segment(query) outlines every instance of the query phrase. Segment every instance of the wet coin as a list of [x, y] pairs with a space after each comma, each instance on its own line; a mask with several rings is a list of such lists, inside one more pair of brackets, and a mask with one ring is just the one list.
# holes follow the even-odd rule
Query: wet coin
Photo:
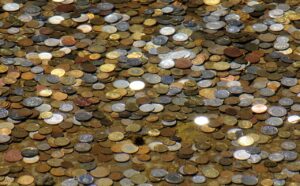
[[178, 184], [184, 181], [182, 180], [184, 179], [182, 175], [177, 173], [169, 173], [165, 176], [165, 180], [169, 183], [174, 184]]
[[246, 185], [257, 185], [258, 183], [258, 178], [254, 176], [249, 175], [245, 175], [243, 176], [242, 177], [242, 183]]

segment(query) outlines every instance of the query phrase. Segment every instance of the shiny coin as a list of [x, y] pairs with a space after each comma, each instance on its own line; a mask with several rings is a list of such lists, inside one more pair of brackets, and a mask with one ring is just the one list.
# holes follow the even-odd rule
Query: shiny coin
[[6, 3], [2, 6], [3, 10], [8, 11], [16, 11], [20, 9], [20, 5], [16, 3]]

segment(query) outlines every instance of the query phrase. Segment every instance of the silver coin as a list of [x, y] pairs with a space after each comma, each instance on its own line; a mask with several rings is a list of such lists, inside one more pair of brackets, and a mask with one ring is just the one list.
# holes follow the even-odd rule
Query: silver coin
[[272, 106], [268, 108], [268, 113], [273, 116], [277, 117], [281, 117], [286, 115], [287, 113], [287, 111], [284, 107], [280, 106]]
[[224, 101], [224, 100], [216, 98], [217, 99], [204, 99], [203, 102], [204, 100], [204, 105], [209, 106], [217, 107], [222, 105]]
[[280, 9], [284, 11], [284, 12], [289, 10], [290, 9], [290, 5], [283, 3], [281, 3], [277, 5], [277, 9]]
[[252, 155], [251, 156], [247, 161], [248, 163], [255, 164], [260, 162], [262, 158], [261, 157], [260, 155], [256, 154]]
[[67, 179], [61, 182], [61, 186], [78, 186], [79, 184], [79, 183], [76, 179], [72, 178], [68, 178], [70, 179]]
[[151, 84], [157, 84], [161, 82], [161, 77], [157, 74], [146, 73], [144, 74], [143, 74], [142, 78], [147, 82]]
[[278, 23], [276, 24], [269, 25], [271, 26], [269, 27], [271, 31], [282, 31], [284, 28], [285, 27], [281, 24]]
[[271, 117], [269, 118], [264, 122], [268, 125], [273, 126], [277, 127], [275, 126], [281, 126], [283, 123], [283, 119], [278, 117]]
[[46, 46], [50, 46], [53, 47], [59, 45], [61, 41], [59, 40], [61, 39], [49, 38], [45, 40], [44, 43]]
[[88, 143], [93, 141], [94, 137], [93, 135], [89, 134], [81, 134], [78, 139], [80, 142], [84, 143]]
[[20, 5], [16, 3], [5, 3], [2, 7], [3, 10], [6, 11], [10, 12], [11, 11], [16, 11], [20, 9]]
[[290, 43], [280, 42], [275, 42], [274, 44], [274, 48], [277, 50], [284, 50], [288, 49], [290, 45], [288, 44]]
[[206, 25], [205, 25], [207, 29], [217, 30], [222, 28], [227, 24], [223, 21], [215, 21], [211, 22], [206, 23]]
[[283, 153], [277, 152], [273, 153], [268, 155], [270, 156], [268, 157], [269, 159], [270, 160], [275, 162], [279, 162], [283, 160], [284, 158], [284, 157]]
[[296, 147], [297, 146], [295, 142], [293, 141], [285, 141], [281, 143], [281, 148], [283, 148], [285, 150], [294, 150]]
[[38, 74], [38, 73], [42, 73], [44, 71], [43, 67], [39, 66], [34, 66], [36, 67], [31, 68], [31, 72]]
[[121, 18], [122, 20], [122, 15], [118, 13], [114, 13], [110, 14], [106, 16], [105, 16], [104, 20], [109, 23], [114, 23], [120, 20]]
[[16, 27], [12, 27], [7, 29], [7, 33], [11, 34], [15, 34], [19, 33], [20, 29]]
[[210, 16], [204, 16], [203, 19], [204, 22], [213, 22], [221, 20], [220, 19], [220, 17], [218, 16], [208, 15]]
[[173, 59], [165, 59], [161, 61], [158, 66], [164, 69], [169, 69], [174, 67], [175, 65], [175, 63]]
[[254, 31], [259, 32], [263, 32], [267, 30], [268, 28], [268, 26], [262, 23], [257, 23], [253, 25], [252, 24], [252, 29], [253, 27]]
[[105, 88], [105, 84], [101, 83], [97, 82], [99, 83], [94, 83], [92, 86], [93, 89], [97, 90], [101, 90]]
[[215, 93], [215, 95], [217, 98], [224, 99], [230, 96], [230, 92], [228, 90], [222, 89], [224, 90], [217, 90]]
[[174, 10], [174, 8], [170, 6], [167, 6], [161, 9], [163, 13], [172, 13]]
[[161, 28], [159, 32], [161, 33], [159, 34], [166, 35], [166, 36], [173, 35], [175, 32], [175, 28], [171, 27], [164, 27], [162, 28]]
[[231, 179], [233, 183], [240, 184], [242, 183], [242, 179], [243, 175], [239, 174], [235, 174], [237, 175], [233, 175]]
[[250, 6], [244, 6], [243, 8], [242, 6], [242, 11], [246, 13], [251, 13], [255, 11], [254, 7]]
[[257, 185], [258, 181], [258, 178], [256, 176], [252, 175], [243, 175], [241, 180], [244, 185], [250, 186]]
[[289, 37], [285, 36], [279, 36], [276, 38], [276, 42], [283, 43], [285, 43], [289, 42]]
[[173, 126], [177, 124], [177, 121], [176, 120], [172, 121], [168, 121], [162, 120], [162, 124], [165, 126]]
[[141, 48], [145, 46], [146, 44], [146, 42], [141, 40], [139, 41], [134, 41], [133, 44], [134, 47]]
[[161, 112], [164, 108], [165, 107], [161, 104], [153, 103], [152, 105], [154, 106], [154, 110], [151, 112]]
[[241, 28], [236, 26], [227, 26], [226, 29], [227, 32], [232, 33], [236, 33], [240, 32]]
[[139, 109], [143, 112], [152, 112], [155, 108], [153, 104], [144, 104], [140, 106]]
[[117, 32], [117, 28], [115, 26], [111, 25], [105, 25], [102, 27], [102, 31], [105, 32], [112, 34], [113, 33]]
[[285, 98], [281, 98], [278, 102], [281, 106], [291, 106], [292, 105], [294, 101], [290, 98], [284, 97]]
[[269, 16], [272, 18], [276, 18], [281, 17], [284, 13], [285, 12], [281, 9], [274, 9], [269, 11]]
[[268, 97], [275, 95], [276, 92], [273, 90], [269, 88], [263, 88], [259, 90], [260, 95]]
[[296, 111], [300, 111], [300, 104], [295, 104], [291, 106], [291, 110]]
[[41, 104], [40, 106], [33, 108], [36, 110], [40, 112], [47, 112], [51, 110], [52, 109], [51, 105], [47, 104]]
[[246, 160], [250, 158], [251, 156], [252, 155], [245, 150], [243, 149], [239, 149], [241, 150], [237, 150], [233, 153], [233, 157], [236, 159], [241, 160]]
[[121, 186], [134, 186], [134, 184], [131, 180], [127, 178], [124, 178], [119, 181], [119, 182]]
[[295, 161], [298, 157], [298, 153], [294, 151], [284, 151], [282, 152], [284, 156], [284, 160], [287, 161]]
[[261, 128], [261, 133], [267, 135], [271, 135], [269, 136], [276, 135], [278, 133], [278, 129], [276, 127], [272, 126], [264, 126], [262, 127]]
[[62, 103], [59, 108], [60, 111], [64, 112], [68, 112], [72, 111], [74, 107], [73, 104], [69, 103]]
[[169, 183], [174, 184], [178, 184], [182, 182], [183, 182], [184, 179], [182, 175], [178, 173], [170, 173], [165, 176], [165, 180]]
[[112, 111], [117, 112], [121, 112], [125, 111], [125, 109], [126, 105], [123, 103], [116, 103], [111, 106]]
[[179, 32], [181, 33], [178, 33], [174, 34], [172, 38], [173, 38], [173, 40], [181, 42], [182, 41], [186, 41], [187, 40], [189, 36], [187, 34], [183, 33]]
[[123, 175], [128, 178], [130, 178], [134, 175], [141, 173], [140, 172], [133, 169], [128, 169], [124, 171], [123, 170]]
[[164, 169], [160, 168], [155, 168], [157, 169], [152, 169], [151, 171], [151, 175], [154, 177], [158, 178], [162, 178], [166, 176], [168, 173], [169, 172]]
[[22, 102], [22, 104], [28, 107], [37, 107], [41, 105], [43, 103], [43, 99], [39, 97], [27, 97], [29, 98], [25, 98]]
[[181, 149], [182, 146], [181, 143], [176, 142], [174, 145], [168, 146], [168, 150], [172, 152], [173, 151], [179, 151], [177, 150]]
[[82, 14], [78, 17], [74, 18], [71, 19], [74, 21], [79, 23], [86, 22], [88, 19], [89, 21], [89, 18], [87, 14]]
[[198, 82], [197, 85], [202, 88], [210, 87], [213, 83], [211, 80], [202, 80]]
[[220, 16], [218, 17], [224, 16], [228, 14], [228, 10], [224, 8], [219, 8], [221, 9], [218, 9], [210, 14], [214, 16]]
[[113, 86], [116, 88], [127, 88], [129, 86], [129, 82], [126, 80], [117, 80], [113, 82]]
[[192, 182], [196, 184], [206, 183], [204, 182], [206, 182], [206, 177], [205, 177], [201, 175], [196, 175], [192, 177]]
[[11, 137], [8, 135], [4, 135], [0, 134], [0, 144], [5, 143], [9, 141], [10, 141]]
[[282, 84], [289, 87], [294, 86], [298, 83], [298, 79], [297, 78], [293, 78], [283, 77], [281, 80], [281, 84]]
[[223, 18], [227, 21], [230, 20], [234, 19], [232, 20], [240, 20], [240, 16], [237, 14], [232, 13], [227, 15]]
[[61, 114], [55, 113], [52, 115], [52, 117], [45, 119], [44, 120], [47, 124], [54, 125], [61, 123], [64, 119], [64, 118]]

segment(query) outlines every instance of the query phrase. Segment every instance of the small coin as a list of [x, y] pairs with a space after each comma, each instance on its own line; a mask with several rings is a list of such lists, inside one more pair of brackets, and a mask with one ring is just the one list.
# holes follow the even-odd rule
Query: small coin
[[108, 135], [109, 140], [114, 141], [119, 141], [123, 139], [124, 138], [124, 134], [121, 132], [113, 132]]
[[24, 176], [20, 176], [17, 180], [18, 183], [22, 185], [29, 185], [33, 183], [35, 179], [34, 178], [33, 176], [29, 175], [22, 175]]

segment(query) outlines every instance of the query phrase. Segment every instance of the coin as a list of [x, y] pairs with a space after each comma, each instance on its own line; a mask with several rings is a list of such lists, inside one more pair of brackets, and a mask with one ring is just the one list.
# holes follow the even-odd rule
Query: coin
[[300, 91], [298, 70], [300, 66], [300, 21], [298, 1], [242, 1], [238, 0], [222, 1], [218, 0], [188, 1], [158, 0], [144, 1], [111, 1], [107, 2], [82, 0], [24, 1], [3, 1], [1, 14], [0, 61], [0, 151], [3, 161], [0, 170], [0, 185], [127, 185], [214, 185], [295, 185], [299, 182], [298, 149], [297, 141], [299, 134], [300, 107], [298, 98]]
[[30, 175], [24, 175], [20, 177], [17, 179], [17, 182], [22, 185], [29, 185], [34, 182], [34, 177]]

